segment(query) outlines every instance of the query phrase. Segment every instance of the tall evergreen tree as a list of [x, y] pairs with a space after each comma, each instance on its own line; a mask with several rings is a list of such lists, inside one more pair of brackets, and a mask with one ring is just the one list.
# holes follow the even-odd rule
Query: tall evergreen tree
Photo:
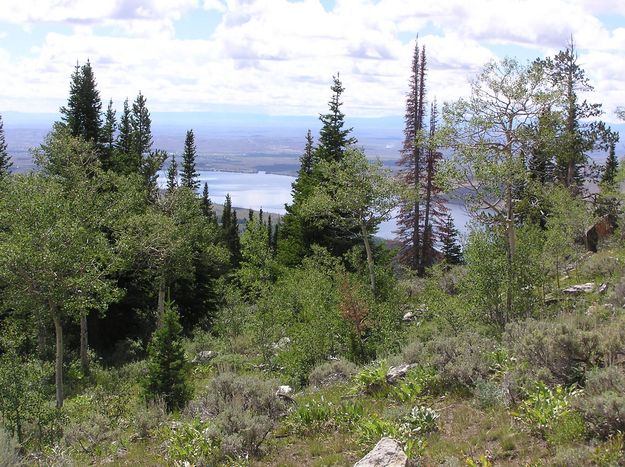
[[271, 248], [273, 241], [273, 228], [271, 215], [268, 215], [267, 227], [268, 237], [268, 247]]
[[117, 129], [116, 112], [114, 108], [112, 99], [110, 99], [106, 110], [104, 124], [102, 128], [101, 142], [102, 144], [102, 162], [103, 168], [107, 169], [112, 167], [113, 152], [115, 147], [115, 133]]
[[181, 186], [189, 188], [194, 191], [196, 191], [200, 183], [198, 179], [199, 174], [196, 169], [195, 161], [197, 152], [195, 142], [193, 130], [188, 130], [185, 139], [181, 175]]
[[166, 188], [168, 195], [174, 192], [178, 186], [178, 174], [177, 163], [175, 158], [175, 154], [172, 153], [171, 157], [171, 161], [168, 169], [167, 176], [167, 183]]
[[615, 152], [615, 144], [613, 141], [610, 145], [609, 153], [607, 158], [602, 177], [602, 182], [610, 186], [614, 184], [616, 176], [618, 172], [618, 161]]
[[459, 233], [454, 224], [452, 215], [448, 214], [445, 222], [442, 227], [441, 231], [442, 253], [445, 260], [448, 264], [461, 264], [463, 261], [462, 249], [458, 239]]
[[215, 212], [213, 206], [213, 204], [209, 196], [209, 192], [207, 183], [205, 181], [202, 196], [202, 211], [203, 215], [207, 218], [210, 223], [216, 224], [217, 220]]
[[341, 109], [343, 102], [341, 102], [341, 96], [344, 90], [338, 74], [333, 79], [333, 85], [331, 86], [332, 96], [328, 103], [329, 107], [329, 112], [319, 116], [322, 123], [317, 146], [314, 156], [317, 160], [336, 161], [341, 160], [345, 150], [350, 146], [357, 142], [356, 138], [350, 136], [353, 128], [343, 128], [345, 123], [345, 116]]
[[126, 157], [130, 156], [132, 149], [132, 134], [131, 111], [127, 97], [123, 104], [123, 110], [118, 128], [119, 130], [116, 141], [116, 149], [121, 155]]
[[101, 112], [102, 104], [93, 71], [89, 59], [85, 64], [81, 66], [77, 63], [75, 70], [71, 77], [70, 92], [67, 105], [60, 109], [63, 123], [67, 126], [72, 136], [79, 136], [96, 144], [100, 143], [100, 135], [102, 128]]
[[3, 124], [2, 118], [0, 115], [0, 179], [8, 175], [12, 166], [12, 162], [7, 150], [7, 146]]
[[130, 115], [131, 137], [131, 148], [130, 152], [136, 166], [139, 170], [143, 158], [151, 151], [153, 141], [151, 131], [151, 120], [149, 111], [146, 104], [146, 99], [140, 91], [132, 105], [132, 110]]
[[231, 263], [235, 268], [239, 264], [241, 252], [240, 249], [240, 241], [238, 223], [236, 211], [232, 206], [231, 197], [227, 193], [222, 214], [222, 234], [224, 243], [230, 252], [231, 258]]
[[400, 159], [398, 163], [401, 167], [399, 176], [409, 195], [405, 196], [400, 205], [400, 211], [398, 219], [398, 235], [401, 245], [400, 257], [405, 264], [414, 269], [420, 268], [423, 248], [423, 212], [422, 185], [424, 174], [424, 131], [426, 56], [424, 46], [420, 49], [417, 41], [414, 48], [409, 87], [406, 102], [404, 140]]

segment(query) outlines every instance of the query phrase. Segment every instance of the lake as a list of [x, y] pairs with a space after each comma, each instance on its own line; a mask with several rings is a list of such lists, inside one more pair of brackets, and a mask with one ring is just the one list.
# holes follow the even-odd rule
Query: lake
[[[226, 194], [230, 194], [233, 206], [246, 209], [250, 208], [256, 210], [262, 209], [266, 212], [285, 214], [284, 204], [291, 202], [291, 185], [296, 178], [290, 176], [269, 174], [264, 172], [246, 173], [211, 171], [199, 171], [199, 178], [201, 185], [199, 191], [201, 193], [204, 183], [208, 184], [209, 194], [212, 201], [218, 204], [224, 204]], [[462, 233], [466, 232], [466, 227], [469, 221], [469, 216], [463, 206], [453, 203], [447, 204], [457, 228]], [[380, 225], [377, 236], [387, 239], [393, 239], [395, 236], [393, 232], [396, 228], [396, 221], [392, 219]], [[166, 183], [166, 173], [160, 172], [158, 182], [160, 187], [164, 187]]]

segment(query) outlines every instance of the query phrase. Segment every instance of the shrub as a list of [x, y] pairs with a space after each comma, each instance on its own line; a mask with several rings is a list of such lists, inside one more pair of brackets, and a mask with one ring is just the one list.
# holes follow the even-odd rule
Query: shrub
[[211, 435], [210, 424], [196, 420], [192, 420], [189, 422], [178, 423], [170, 436], [167, 446], [167, 452], [169, 459], [173, 461], [177, 465], [188, 463], [195, 465], [214, 465], [221, 455], [219, 446]]
[[286, 404], [276, 396], [275, 392], [278, 385], [277, 381], [262, 380], [253, 376], [225, 373], [219, 375], [212, 380], [203, 394], [189, 404], [186, 410], [186, 415], [206, 422], [210, 421], [214, 427], [213, 439], [219, 445], [223, 456], [243, 457], [258, 454], [259, 449], [266, 436], [273, 428], [277, 419], [286, 412]]
[[494, 350], [494, 344], [488, 339], [476, 333], [466, 332], [454, 337], [441, 336], [430, 341], [426, 346], [426, 353], [428, 361], [438, 372], [443, 384], [450, 387], [457, 386], [472, 386], [478, 381], [486, 377], [490, 370], [488, 355]]
[[309, 379], [310, 384], [318, 387], [326, 385], [336, 381], [341, 381], [346, 380], [356, 373], [357, 369], [356, 365], [349, 361], [341, 358], [341, 359], [329, 361], [316, 366], [310, 374]]
[[145, 405], [141, 405], [137, 411], [134, 418], [134, 422], [137, 436], [141, 439], [145, 439], [149, 438], [153, 431], [163, 424], [167, 420], [166, 405], [162, 399], [156, 399], [151, 401], [150, 401]]
[[611, 256], [611, 252], [599, 252], [588, 257], [581, 265], [578, 270], [581, 275], [588, 278], [603, 278], [613, 276], [617, 273], [620, 273], [623, 269], [623, 264], [618, 258]]
[[69, 448], [73, 448], [82, 453], [92, 456], [102, 456], [110, 453], [115, 443], [119, 438], [121, 432], [118, 426], [111, 424], [110, 420], [101, 413], [95, 412], [87, 419], [73, 421], [64, 427], [64, 444]]
[[502, 388], [496, 381], [486, 380], [479, 380], [475, 385], [473, 392], [474, 397], [480, 408], [485, 409], [499, 405], [504, 402], [504, 396]]
[[354, 391], [357, 393], [361, 393], [370, 394], [378, 396], [385, 396], [389, 390], [389, 386], [386, 379], [386, 375], [388, 370], [388, 366], [385, 361], [375, 363], [371, 364], [359, 371], [354, 378], [355, 383]]
[[552, 389], [543, 383], [538, 383], [535, 388], [520, 405], [514, 415], [528, 426], [531, 430], [544, 436], [549, 432], [567, 416], [572, 412], [571, 399], [580, 393], [575, 387], [566, 388], [560, 385]]
[[525, 363], [534, 376], [549, 383], [569, 385], [583, 382], [585, 370], [597, 364], [601, 360], [600, 345], [600, 334], [597, 329], [596, 324], [592, 319], [582, 316], [567, 316], [554, 322], [529, 319], [523, 322], [513, 323], [508, 326], [504, 335], [504, 341], [515, 357], [520, 361]]
[[155, 331], [148, 348], [148, 373], [145, 385], [147, 395], [151, 398], [160, 397], [164, 399], [169, 410], [183, 407], [191, 395], [191, 389], [186, 380], [186, 373], [187, 365], [182, 344], [182, 327], [179, 322], [178, 313], [168, 305], [162, 317], [160, 327]]
[[10, 466], [17, 465], [19, 460], [18, 451], [19, 446], [17, 440], [12, 436], [7, 431], [0, 427], [0, 466]]
[[416, 402], [418, 398], [426, 394], [434, 394], [438, 393], [440, 384], [440, 376], [432, 367], [418, 367], [410, 370], [404, 378], [391, 387], [390, 392], [391, 396], [402, 402]]
[[586, 421], [591, 432], [596, 435], [605, 438], [613, 434], [625, 431], [625, 373], [619, 367], [607, 367], [589, 372], [586, 385], [585, 397], [578, 400], [576, 406]]
[[294, 431], [298, 433], [313, 433], [318, 432], [324, 429], [332, 422], [336, 412], [334, 405], [330, 402], [325, 400], [322, 395], [321, 400], [314, 400], [298, 405], [289, 415], [287, 425]]

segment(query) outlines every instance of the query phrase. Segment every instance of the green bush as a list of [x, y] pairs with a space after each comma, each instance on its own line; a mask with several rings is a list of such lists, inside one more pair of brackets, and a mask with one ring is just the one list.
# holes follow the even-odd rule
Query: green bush
[[169, 410], [183, 407], [190, 398], [191, 394], [191, 389], [186, 380], [187, 365], [182, 344], [182, 327], [179, 321], [179, 314], [168, 305], [162, 317], [160, 327], [156, 330], [148, 347], [148, 372], [145, 384], [145, 388], [148, 398], [163, 397]]
[[187, 416], [206, 422], [210, 421], [213, 429], [214, 444], [220, 446], [222, 456], [243, 457], [257, 455], [261, 445], [267, 435], [274, 427], [278, 418], [286, 413], [286, 403], [276, 396], [277, 381], [269, 380], [262, 380], [254, 376], [225, 373], [217, 376], [210, 382], [204, 393], [194, 400], [190, 402], [185, 412]]
[[601, 361], [601, 333], [598, 328], [596, 321], [591, 318], [583, 316], [572, 315], [562, 317], [555, 321], [539, 321], [532, 319], [508, 325], [504, 334], [503, 340], [513, 355], [521, 362], [527, 365], [528, 370], [537, 378], [543, 380], [548, 383], [569, 385], [575, 383], [582, 384], [586, 370], [594, 366]]
[[526, 424], [532, 431], [540, 434], [546, 436], [566, 417], [570, 415], [573, 410], [571, 404], [571, 399], [579, 394], [579, 390], [574, 387], [567, 388], [560, 385], [551, 388], [542, 383], [537, 383], [534, 390], [528, 394], [526, 399], [521, 403], [514, 414], [517, 418]]
[[576, 402], [576, 406], [583, 416], [592, 434], [605, 438], [620, 432], [625, 432], [625, 374], [620, 367], [608, 367], [594, 370], [588, 373], [585, 391], [585, 397], [581, 398]]
[[157, 428], [164, 424], [167, 419], [166, 403], [161, 399], [155, 399], [144, 405], [142, 404], [137, 410], [134, 417], [134, 425], [138, 439], [146, 439], [150, 437]]
[[437, 394], [440, 390], [440, 376], [436, 370], [430, 367], [425, 367], [419, 366], [408, 371], [405, 377], [393, 385], [390, 389], [390, 395], [394, 398], [402, 402], [415, 402], [421, 397], [425, 395], [430, 395]]
[[355, 386], [352, 390], [356, 393], [363, 393], [378, 396], [383, 396], [387, 395], [390, 389], [390, 385], [387, 383], [386, 376], [388, 369], [388, 364], [384, 361], [383, 361], [370, 364], [358, 372], [354, 377]]
[[624, 267], [622, 261], [618, 258], [612, 255], [612, 252], [599, 252], [590, 256], [578, 267], [578, 271], [583, 277], [595, 279], [596, 278], [600, 279], [610, 277], [622, 272]]
[[192, 421], [179, 423], [173, 428], [167, 444], [167, 454], [169, 459], [178, 465], [188, 462], [193, 465], [215, 465], [221, 455], [221, 451], [213, 436], [211, 436], [210, 424], [196, 420], [190, 420]]
[[0, 466], [4, 467], [8, 467], [13, 466], [18, 464], [19, 458], [18, 452], [19, 446], [17, 439], [5, 430], [0, 427]]
[[485, 409], [503, 404], [505, 399], [501, 385], [497, 381], [489, 380], [482, 380], [477, 381], [473, 389], [473, 395], [475, 400], [480, 408]]
[[309, 383], [314, 386], [320, 387], [336, 381], [343, 381], [348, 379], [357, 372], [357, 366], [349, 361], [341, 358], [341, 359], [325, 362], [315, 367], [309, 375]]

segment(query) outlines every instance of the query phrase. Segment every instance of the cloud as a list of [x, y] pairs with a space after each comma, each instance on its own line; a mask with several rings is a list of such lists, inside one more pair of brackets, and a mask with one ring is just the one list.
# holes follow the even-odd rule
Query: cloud
[[[625, 101], [625, 61], [621, 51], [625, 49], [625, 28], [608, 28], [598, 15], [621, 14], [625, 7], [609, 0], [474, 0], [422, 0], [410, 3], [404, 0], [338, 0], [329, 12], [316, 0], [115, 0], [94, 2], [85, 0], [21, 0], [0, 11], [0, 21], [23, 25], [45, 25], [53, 21], [74, 25], [70, 34], [49, 33], [30, 55], [0, 54], [2, 69], [6, 70], [0, 78], [0, 108], [55, 110], [66, 100], [69, 77], [76, 61], [92, 60], [103, 99], [113, 97], [119, 108], [124, 97], [143, 91], [152, 110], [209, 110], [226, 106], [270, 113], [316, 114], [325, 111], [332, 76], [339, 72], [346, 88], [344, 109], [348, 115], [402, 115], [414, 44], [405, 38], [419, 34], [419, 43], [426, 46], [429, 64], [428, 83], [430, 96], [442, 101], [454, 99], [468, 91], [468, 78], [508, 46], [526, 51], [529, 56], [551, 53], [565, 46], [570, 34], [574, 34], [581, 60], [596, 88], [594, 101], [604, 101], [607, 109]], [[218, 15], [219, 25], [196, 30], [192, 36], [201, 38], [189, 41], [176, 36], [177, 22], [194, 15]]]

